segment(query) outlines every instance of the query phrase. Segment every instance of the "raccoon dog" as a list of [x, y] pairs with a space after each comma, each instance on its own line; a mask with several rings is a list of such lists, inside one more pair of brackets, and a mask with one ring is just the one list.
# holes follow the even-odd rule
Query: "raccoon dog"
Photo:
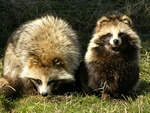
[[70, 91], [73, 85], [72, 84], [75, 80], [74, 74], [79, 65], [80, 57], [80, 49], [78, 40], [75, 32], [68, 23], [63, 20], [56, 18], [52, 16], [45, 16], [38, 19], [29, 22], [23, 25], [15, 32], [13, 34], [8, 41], [5, 53], [4, 60], [4, 67], [1, 80], [0, 78], [0, 92], [4, 94], [7, 97], [24, 93], [29, 94], [39, 93], [43, 96], [46, 96], [51, 93], [65, 93], [66, 91]]
[[141, 47], [140, 42], [139, 36], [137, 34], [134, 30], [132, 21], [129, 17], [125, 15], [112, 14], [110, 15], [101, 17], [97, 22], [97, 24], [94, 32], [93, 37], [90, 41], [88, 48], [86, 53], [84, 62], [82, 62], [78, 73], [80, 73], [78, 77], [78, 82], [80, 82], [82, 87], [81, 90], [82, 90], [87, 93], [95, 94], [100, 96], [104, 99], [106, 99], [110, 97], [115, 98], [121, 98], [124, 96], [128, 95], [131, 90], [133, 90], [137, 83], [139, 79], [139, 48]]

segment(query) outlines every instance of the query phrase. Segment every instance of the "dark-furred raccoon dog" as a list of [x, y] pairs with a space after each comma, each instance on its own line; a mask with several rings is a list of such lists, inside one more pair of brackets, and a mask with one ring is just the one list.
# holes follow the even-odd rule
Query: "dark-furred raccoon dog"
[[74, 74], [79, 65], [79, 63], [81, 56], [80, 52], [80, 48], [76, 33], [68, 23], [63, 20], [56, 17], [50, 16], [47, 15], [38, 19], [28, 22], [20, 27], [9, 39], [7, 45], [4, 58], [4, 67], [1, 80], [0, 78], [0, 93], [5, 95], [7, 97], [17, 95], [21, 93], [29, 94], [33, 94], [38, 93], [44, 96], [46, 96], [51, 93], [56, 93], [61, 94], [66, 92], [72, 90], [73, 84], [72, 84], [75, 80]]
[[139, 56], [140, 58], [139, 48], [141, 47], [140, 40], [139, 36], [137, 34], [134, 30], [132, 21], [129, 17], [125, 15], [112, 14], [110, 15], [101, 17], [97, 22], [97, 24], [92, 38], [88, 46], [87, 52], [86, 52], [84, 61], [82, 62], [78, 71], [77, 77], [79, 86], [83, 86], [79, 89], [86, 93], [95, 94], [100, 96], [104, 99], [110, 98], [123, 98], [123, 97], [128, 95], [130, 91], [132, 91], [136, 86], [138, 82], [139, 78]]

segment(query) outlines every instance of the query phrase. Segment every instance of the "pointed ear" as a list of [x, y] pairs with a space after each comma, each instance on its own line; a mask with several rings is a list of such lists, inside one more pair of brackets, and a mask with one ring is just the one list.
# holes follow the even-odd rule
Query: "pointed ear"
[[95, 27], [95, 32], [99, 32], [102, 27], [106, 25], [109, 21], [110, 20], [106, 17], [104, 16], [100, 18], [97, 22], [96, 29]]
[[101, 26], [101, 27], [105, 25], [109, 22], [109, 19], [106, 17], [104, 16], [100, 18], [97, 22], [97, 26]]
[[122, 21], [123, 22], [131, 27], [133, 27], [133, 23], [130, 17], [129, 17], [125, 15], [123, 15], [121, 19]]

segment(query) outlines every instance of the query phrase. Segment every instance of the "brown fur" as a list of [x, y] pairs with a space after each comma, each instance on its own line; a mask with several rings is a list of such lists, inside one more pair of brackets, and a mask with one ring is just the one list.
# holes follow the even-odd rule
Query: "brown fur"
[[141, 47], [139, 38], [135, 31], [133, 30], [133, 26], [132, 21], [128, 16], [124, 15], [120, 15], [112, 14], [114, 15], [105, 16], [100, 18], [97, 23], [93, 37], [90, 42], [85, 56], [85, 60], [81, 63], [80, 68], [79, 67], [77, 78], [79, 83], [78, 84], [82, 86], [81, 90], [86, 93], [99, 95], [100, 97], [101, 95], [103, 99], [106, 99], [110, 97], [117, 98], [121, 98], [128, 95], [130, 91], [132, 91], [136, 85], [138, 81], [139, 77], [139, 48]]
[[[75, 79], [74, 77], [74, 73], [78, 66], [81, 55], [80, 54], [80, 49], [78, 41], [76, 34], [72, 28], [63, 20], [56, 18], [52, 16], [46, 16], [29, 22], [23, 25], [15, 32], [13, 34], [8, 41], [5, 53], [4, 60], [3, 78], [1, 78], [0, 82], [1, 86], [0, 91], [3, 91], [5, 95], [9, 97], [11, 95], [21, 92], [21, 93], [34, 94], [36, 93], [36, 91], [44, 96], [53, 92], [53, 90], [58, 90], [54, 92], [61, 92], [61, 90], [64, 92], [70, 90], [69, 87], [64, 87], [64, 89], [58, 88], [64, 86], [61, 86], [65, 84], [70, 84], [74, 83]], [[6, 86], [10, 86], [9, 88]]]

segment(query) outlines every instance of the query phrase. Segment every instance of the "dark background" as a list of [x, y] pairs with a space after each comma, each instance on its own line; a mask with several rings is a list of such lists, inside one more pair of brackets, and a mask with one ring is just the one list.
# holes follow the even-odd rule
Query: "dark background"
[[150, 0], [0, 0], [0, 48], [4, 48], [6, 44], [6, 42], [9, 37], [16, 28], [25, 22], [34, 19], [43, 15], [50, 14], [61, 18], [64, 19], [70, 23], [77, 32], [80, 38], [81, 42], [82, 45], [86, 47], [87, 44], [94, 28], [96, 22], [100, 16], [105, 15], [110, 12], [118, 12], [130, 15], [133, 20], [136, 30], [141, 37], [145, 37], [150, 38]]

